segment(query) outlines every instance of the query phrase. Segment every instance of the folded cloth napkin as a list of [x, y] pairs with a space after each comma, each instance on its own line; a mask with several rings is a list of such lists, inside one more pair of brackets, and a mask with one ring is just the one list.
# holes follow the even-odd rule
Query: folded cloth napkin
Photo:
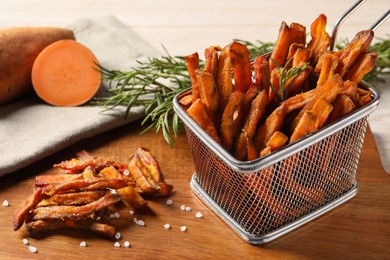
[[[103, 132], [139, 119], [144, 116], [144, 107], [136, 107], [132, 109], [126, 119], [123, 116], [124, 109], [113, 110], [108, 112], [103, 112], [104, 108], [95, 106], [65, 107], [54, 107], [46, 104], [37, 97], [30, 96], [0, 107], [0, 176], [14, 172], [39, 160], [63, 149], [83, 139], [88, 138]], [[130, 29], [113, 16], [106, 16], [79, 20], [69, 26], [74, 32], [76, 39], [91, 49], [103, 67], [111, 69], [129, 70], [135, 61], [148, 57], [158, 55], [157, 51]], [[98, 95], [108, 94], [107, 87], [104, 83]]]

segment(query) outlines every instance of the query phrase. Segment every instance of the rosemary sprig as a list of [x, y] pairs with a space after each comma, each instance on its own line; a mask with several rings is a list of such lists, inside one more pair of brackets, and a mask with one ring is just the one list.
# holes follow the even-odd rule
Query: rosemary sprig
[[137, 106], [144, 106], [146, 116], [142, 122], [142, 126], [150, 121], [150, 124], [144, 131], [154, 128], [158, 131], [162, 130], [165, 139], [169, 145], [171, 145], [181, 127], [180, 122], [177, 117], [173, 112], [173, 107], [172, 102], [175, 95], [191, 85], [184, 57], [180, 56], [172, 56], [166, 51], [167, 55], [159, 58], [150, 58], [146, 61], [137, 61], [137, 66], [126, 72], [118, 70], [110, 70], [100, 67], [103, 75], [103, 81], [108, 82], [111, 96], [95, 99], [94, 104], [104, 106], [107, 110], [112, 109], [118, 106], [126, 106], [125, 117], [127, 117], [131, 108]]
[[[274, 59], [270, 58], [271, 60], [275, 65], [279, 78], [279, 90], [277, 90], [275, 86], [271, 83], [270, 77], [266, 72], [267, 79], [273, 92], [278, 99], [279, 103], [287, 99], [288, 97], [288, 92], [289, 88], [299, 75], [309, 66], [309, 62], [306, 63], [302, 66], [296, 66], [289, 68], [292, 61], [292, 59], [288, 60], [285, 65], [284, 67], [280, 67], [280, 66]], [[292, 79], [290, 82], [288, 80]], [[286, 84], [289, 83], [288, 85]]]

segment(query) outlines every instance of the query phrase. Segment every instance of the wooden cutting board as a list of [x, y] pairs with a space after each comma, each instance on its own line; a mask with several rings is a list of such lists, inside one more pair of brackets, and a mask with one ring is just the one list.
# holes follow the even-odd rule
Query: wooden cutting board
[[[171, 149], [165, 142], [161, 133], [157, 134], [152, 131], [140, 135], [139, 121], [80, 142], [58, 153], [19, 171], [0, 178], [0, 203], [7, 199], [11, 206], [0, 208], [0, 259], [24, 259], [28, 258], [51, 259], [77, 259], [81, 258], [114, 259], [127, 257], [133, 259], [224, 259], [287, 258], [291, 259], [298, 258], [368, 259], [390, 257], [390, 175], [385, 173], [381, 164], [371, 131], [368, 128], [357, 174], [359, 185], [359, 192], [354, 198], [326, 214], [288, 234], [267, 244], [259, 246], [250, 245], [243, 240], [192, 193], [189, 184], [194, 169], [185, 134], [181, 134]], [[24, 228], [15, 232], [12, 228], [12, 215], [25, 198], [32, 192], [34, 179], [36, 175], [53, 173], [52, 164], [72, 158], [77, 151], [84, 149], [98, 157], [110, 159], [120, 162], [127, 162], [132, 152], [139, 146], [147, 147], [159, 162], [167, 182], [175, 185], [171, 198], [173, 205], [166, 205], [167, 197], [149, 200], [148, 208], [131, 215], [127, 209], [120, 209], [120, 217], [116, 223], [122, 238], [110, 240], [87, 231], [73, 230], [65, 230], [52, 232], [31, 239]], [[23, 238], [28, 238], [30, 244], [38, 249], [37, 253], [31, 253], [22, 242]], [[135, 225], [134, 217], [144, 221], [146, 226]], [[183, 211], [179, 208], [183, 205], [191, 207], [191, 211]], [[131, 247], [126, 249], [123, 245], [124, 241], [130, 241]], [[87, 247], [79, 247], [82, 241], [87, 241]], [[197, 211], [203, 214], [202, 218], [195, 218]], [[163, 226], [168, 223], [172, 226], [168, 231]], [[121, 247], [117, 248], [113, 244], [117, 241], [121, 243]], [[186, 232], [180, 231], [182, 226], [187, 226]]]

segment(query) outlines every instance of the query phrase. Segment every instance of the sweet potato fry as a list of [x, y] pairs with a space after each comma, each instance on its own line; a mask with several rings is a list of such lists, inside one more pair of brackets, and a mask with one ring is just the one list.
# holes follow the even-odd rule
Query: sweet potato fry
[[245, 96], [242, 92], [238, 91], [234, 91], [229, 100], [222, 115], [221, 126], [220, 130], [221, 136], [221, 143], [224, 148], [229, 151], [232, 147], [234, 138], [234, 133], [238, 131], [234, 129], [235, 124], [234, 123], [240, 113], [243, 103]]
[[[300, 44], [294, 43], [290, 45], [287, 57], [287, 61], [290, 61], [288, 60], [293, 59], [294, 55], [298, 49], [303, 49], [306, 47], [302, 44]], [[290, 62], [290, 67], [288, 67], [288, 69], [292, 67], [292, 65]]]
[[370, 45], [374, 36], [374, 32], [370, 30], [363, 30], [356, 34], [352, 41], [345, 47], [341, 53], [340, 60], [338, 67], [336, 72], [343, 78], [347, 72], [358, 58], [362, 54], [366, 52]]
[[310, 110], [305, 110], [303, 114], [298, 123], [294, 129], [293, 133], [291, 134], [290, 141], [288, 142], [292, 143], [305, 136], [315, 131], [317, 127], [315, 127], [317, 119], [313, 112]]
[[353, 111], [355, 109], [355, 105], [351, 98], [349, 96], [345, 95], [339, 95], [335, 101], [333, 105], [334, 107], [333, 111], [331, 112], [328, 119], [327, 124], [330, 124], [334, 122]]
[[131, 156], [130, 161], [128, 167], [130, 173], [133, 177], [135, 180], [137, 184], [141, 189], [143, 193], [148, 194], [155, 193], [159, 188], [158, 184], [155, 181], [143, 164], [139, 157], [135, 154]]
[[132, 208], [137, 209], [141, 208], [147, 205], [147, 203], [140, 195], [136, 190], [134, 186], [130, 186], [130, 185], [119, 189], [117, 189], [117, 193], [122, 197], [122, 200], [132, 207]]
[[317, 82], [317, 87], [321, 86], [330, 78], [334, 75], [338, 65], [339, 61], [339, 57], [333, 53], [328, 53], [321, 56], [321, 66], [319, 78]]
[[377, 55], [374, 51], [369, 53], [365, 53], [360, 55], [356, 61], [353, 64], [343, 78], [345, 79], [343, 80], [349, 80], [353, 82], [357, 85], [360, 83], [364, 76], [374, 68], [377, 57]]
[[290, 30], [289, 26], [284, 22], [282, 22], [279, 31], [278, 38], [275, 44], [275, 46], [270, 58], [269, 66], [271, 71], [276, 67], [273, 61], [272, 60], [276, 61], [279, 66], [282, 67], [285, 65], [289, 48], [293, 41]]
[[269, 88], [269, 82], [267, 76], [268, 75], [270, 75], [270, 70], [268, 61], [266, 56], [263, 55], [255, 58], [253, 63], [253, 67], [255, 80], [255, 84], [266, 91], [267, 96], [268, 96]]
[[159, 165], [158, 164], [156, 160], [152, 155], [148, 149], [140, 147], [138, 147], [135, 152], [135, 153], [140, 159], [145, 168], [146, 168], [153, 179], [156, 183], [159, 183], [163, 181], [162, 176]]
[[89, 230], [96, 233], [103, 235], [109, 238], [113, 238], [116, 232], [114, 227], [110, 225], [101, 223], [97, 223], [89, 220], [83, 221], [79, 221], [71, 219], [67, 219], [65, 220], [39, 220], [30, 222], [26, 224], [27, 230], [32, 234], [36, 234], [52, 230], [65, 229], [82, 229]]
[[318, 130], [325, 124], [328, 119], [329, 115], [332, 111], [333, 109], [333, 105], [328, 102], [325, 98], [319, 98], [314, 105], [312, 109], [313, 114], [316, 116], [316, 122], [315, 126], [316, 130]]
[[211, 46], [208, 48], [206, 48], [205, 53], [205, 57], [206, 61], [204, 70], [210, 73], [214, 76], [215, 80], [217, 78], [218, 68], [218, 52], [221, 51], [221, 48], [216, 46]]
[[291, 23], [290, 26], [290, 31], [292, 39], [292, 42], [293, 44], [306, 45], [306, 27], [298, 23]]
[[89, 191], [103, 189], [116, 189], [124, 187], [129, 185], [125, 179], [117, 179], [95, 178], [88, 179], [76, 180], [60, 183], [53, 186], [49, 185], [44, 187], [45, 193], [48, 196], [52, 196], [59, 193], [66, 191]]
[[109, 193], [98, 200], [81, 206], [54, 206], [40, 207], [33, 209], [30, 216], [32, 221], [41, 220], [64, 219], [84, 219], [89, 217], [93, 215], [93, 213], [98, 212], [104, 209], [117, 203], [121, 200], [121, 196], [113, 193]]
[[193, 98], [193, 95], [191, 94], [187, 95], [186, 95], [181, 98], [180, 97], [179, 104], [186, 110], [191, 106]]
[[216, 127], [219, 126], [220, 121], [219, 106], [219, 97], [217, 87], [214, 78], [212, 74], [208, 72], [200, 70], [196, 70], [197, 79], [198, 83], [200, 98], [207, 109], [209, 115], [213, 122]]
[[312, 66], [314, 66], [317, 62], [320, 56], [321, 56], [326, 52], [329, 47], [331, 43], [331, 38], [327, 32], [326, 31], [327, 18], [324, 14], [320, 14], [317, 18], [311, 25], [310, 31], [311, 39], [307, 46], [311, 51], [311, 60], [313, 61]]
[[349, 97], [352, 101], [355, 101], [357, 96], [357, 88], [358, 90], [357, 83], [356, 85], [353, 81], [347, 80], [345, 81], [344, 82], [344, 89], [343, 87], [339, 95], [345, 95]]
[[372, 100], [371, 96], [370, 91], [359, 88], [357, 88], [357, 93], [355, 102], [356, 108], [359, 108], [367, 104]]
[[121, 174], [120, 173], [115, 167], [111, 165], [111, 166], [106, 167], [99, 172], [99, 176], [106, 178], [113, 179], [123, 179], [123, 175]]
[[270, 147], [271, 151], [274, 151], [281, 148], [282, 147], [287, 143], [288, 139], [288, 138], [286, 135], [279, 131], [276, 131], [270, 138], [266, 145], [268, 147]]
[[219, 92], [220, 102], [220, 111], [224, 111], [225, 107], [227, 104], [229, 100], [230, 96], [233, 92], [232, 74], [231, 71], [232, 65], [230, 55], [230, 50], [229, 52], [230, 44], [222, 49], [218, 62], [217, 73], [217, 79], [216, 77], [218, 92]]
[[199, 92], [198, 84], [196, 75], [195, 71], [199, 69], [199, 54], [197, 53], [193, 53], [193, 54], [186, 56], [185, 59], [187, 65], [187, 69], [189, 74], [192, 86], [192, 102], [193, 102], [198, 98], [200, 97]]
[[46, 185], [69, 181], [74, 180], [84, 179], [82, 174], [59, 174], [57, 175], [40, 175], [35, 177], [35, 181], [34, 185], [37, 187], [41, 187]]
[[267, 92], [263, 89], [259, 91], [256, 97], [253, 101], [250, 107], [250, 110], [246, 119], [243, 129], [236, 142], [234, 154], [237, 159], [242, 160], [246, 159], [248, 148], [247, 146], [248, 140], [249, 137], [251, 141], [254, 136], [258, 125], [260, 121], [263, 117], [265, 113], [267, 104]]
[[191, 106], [187, 111], [188, 115], [196, 122], [198, 123], [200, 127], [204, 130], [218, 143], [220, 143], [220, 139], [219, 137], [216, 129], [213, 122], [210, 117], [207, 111], [206, 107], [200, 99], [197, 99]]
[[253, 140], [254, 140], [255, 146], [259, 151], [263, 150], [266, 146], [266, 144], [269, 140], [269, 139], [273, 134], [274, 132], [279, 131], [283, 124], [284, 117], [286, 116], [287, 108], [287, 107], [286, 103], [283, 103], [275, 109], [267, 118], [264, 123], [261, 124], [259, 128], [258, 128]]
[[114, 162], [110, 160], [105, 160], [97, 158], [91, 155], [86, 151], [81, 151], [76, 154], [78, 158], [73, 158], [70, 160], [64, 161], [60, 163], [53, 166], [55, 168], [60, 168], [64, 170], [67, 170], [68, 173], [79, 173], [79, 172], [84, 170], [87, 166], [90, 166], [97, 170], [100, 170], [105, 167], [114, 164]]
[[242, 44], [237, 42], [233, 42], [229, 48], [229, 52], [231, 60], [233, 73], [234, 83], [234, 89], [241, 92], [245, 94], [252, 83], [252, 75], [250, 58], [250, 54], [248, 48]]
[[81, 205], [90, 203], [97, 200], [106, 195], [108, 191], [106, 190], [97, 190], [95, 191], [71, 192], [70, 193], [56, 194], [48, 198], [42, 200], [36, 207], [40, 207], [52, 205]]
[[25, 200], [24, 200], [22, 204], [15, 212], [13, 216], [13, 227], [15, 231], [19, 229], [23, 224], [29, 212], [36, 207], [41, 200], [45, 197], [45, 194], [43, 188], [36, 188], [32, 194]]

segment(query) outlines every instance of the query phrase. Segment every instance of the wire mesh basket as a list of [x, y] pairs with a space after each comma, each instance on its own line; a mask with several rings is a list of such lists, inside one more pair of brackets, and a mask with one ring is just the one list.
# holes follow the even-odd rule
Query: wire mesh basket
[[367, 126], [367, 116], [375, 110], [379, 103], [379, 93], [367, 84], [363, 83], [364, 87], [370, 90], [373, 100], [365, 106], [355, 111], [346, 117], [310, 135], [267, 156], [251, 161], [239, 161], [227, 152], [190, 118], [180, 105], [178, 100], [180, 93], [174, 100], [174, 109], [185, 126], [189, 147], [192, 154], [195, 170], [190, 183], [194, 192], [219, 216], [245, 240], [252, 244], [261, 244], [266, 243], [302, 225], [341, 204], [354, 196], [357, 192], [356, 172]]

